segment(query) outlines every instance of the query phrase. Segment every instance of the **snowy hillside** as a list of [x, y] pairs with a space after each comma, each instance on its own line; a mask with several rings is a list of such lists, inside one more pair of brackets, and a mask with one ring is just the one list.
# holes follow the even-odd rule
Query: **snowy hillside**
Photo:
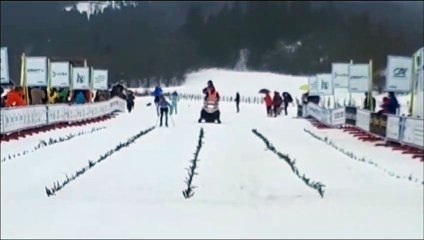
[[[187, 74], [185, 85], [177, 87], [167, 87], [162, 86], [167, 92], [178, 91], [184, 93], [201, 94], [202, 89], [205, 87], [208, 80], [212, 80], [218, 91], [222, 95], [235, 97], [236, 92], [239, 92], [241, 96], [251, 97], [256, 96], [263, 96], [257, 93], [261, 88], [266, 88], [273, 92], [274, 91], [282, 92], [287, 90], [294, 97], [300, 99], [304, 91], [299, 89], [301, 85], [308, 84], [308, 77], [290, 76], [281, 74], [262, 72], [244, 72], [221, 69], [205, 69]], [[331, 106], [334, 107], [334, 100], [342, 104], [349, 101], [349, 94], [347, 89], [335, 89], [335, 99], [331, 95], [322, 99], [326, 102], [330, 100]], [[401, 106], [400, 111], [401, 114], [407, 114], [408, 108], [409, 97], [405, 95], [399, 95], [398, 100]], [[353, 93], [351, 96], [356, 106], [362, 109], [365, 96], [363, 93]], [[376, 111], [381, 110], [382, 98], [388, 94], [378, 94], [374, 92], [373, 94], [377, 101]], [[146, 90], [153, 91], [155, 88], [141, 89], [133, 88], [133, 90], [142, 92]]]
[[[242, 103], [240, 113], [236, 113], [235, 103], [220, 102], [222, 124], [197, 124], [202, 102], [181, 100], [178, 104], [178, 114], [170, 116], [168, 128], [159, 126], [156, 110], [146, 104], [153, 101], [152, 97], [136, 98], [135, 112], [121, 114], [109, 121], [33, 135], [19, 141], [1, 142], [1, 156], [7, 158], [1, 165], [1, 238], [237, 238], [423, 238], [424, 224], [423, 162], [387, 148], [370, 146], [339, 130], [317, 130], [306, 120], [294, 118], [297, 109], [289, 107], [289, 116], [266, 117], [264, 105]], [[260, 88], [292, 92], [294, 97], [302, 92], [298, 88], [307, 81], [305, 77], [292, 77], [267, 73], [246, 73], [210, 69], [190, 74], [185, 85], [178, 88], [181, 92], [199, 94], [208, 80], [213, 80], [218, 90], [223, 94], [234, 95], [237, 90], [243, 95], [260, 96], [257, 92]], [[194, 196], [187, 199], [181, 194], [187, 187], [185, 181], [197, 147], [201, 128], [204, 133], [193, 180]], [[51, 188], [101, 156], [107, 157], [48, 198], [45, 188]], [[106, 127], [101, 130], [83, 135], [18, 156], [23, 150], [30, 150], [42, 140], [55, 139], [83, 131], [88, 132], [94, 127]], [[307, 133], [305, 129], [333, 141], [341, 148], [352, 151], [359, 157], [365, 157], [376, 165], [362, 162], [343, 154]], [[127, 145], [123, 144], [138, 133], [152, 126], [156, 128]], [[323, 197], [307, 183], [319, 182], [324, 185]], [[269, 146], [251, 130], [256, 129], [270, 142]], [[296, 171], [283, 158], [291, 159]], [[276, 155], [270, 147], [287, 156]]]

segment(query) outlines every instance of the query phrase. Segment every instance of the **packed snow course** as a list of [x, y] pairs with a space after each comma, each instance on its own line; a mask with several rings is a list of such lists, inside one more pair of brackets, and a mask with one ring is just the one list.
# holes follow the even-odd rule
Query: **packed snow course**
[[[236, 105], [231, 102], [220, 102], [222, 124], [197, 123], [203, 101], [181, 100], [178, 104], [178, 114], [169, 117], [169, 127], [159, 127], [155, 107], [146, 105], [153, 101], [152, 97], [136, 98], [135, 109], [132, 113], [122, 113], [108, 121], [37, 134], [20, 140], [1, 143], [1, 238], [390, 238], [423, 238], [423, 163], [407, 155], [363, 142], [340, 130], [334, 129], [316, 129], [307, 120], [295, 118], [296, 108], [290, 105], [288, 116], [266, 117], [265, 105], [241, 103], [240, 113], [236, 113]], [[208, 80], [212, 80], [221, 95], [235, 96], [237, 91], [243, 96], [258, 97], [260, 88], [290, 92], [293, 97], [300, 97], [300, 86], [307, 83], [307, 77], [293, 77], [269, 73], [243, 72], [209, 69], [190, 74], [185, 85], [174, 89], [181, 92], [199, 94]]]

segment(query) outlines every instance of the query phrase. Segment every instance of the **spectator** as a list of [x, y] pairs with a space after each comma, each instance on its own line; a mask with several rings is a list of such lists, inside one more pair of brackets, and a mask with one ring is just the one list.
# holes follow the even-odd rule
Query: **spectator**
[[376, 99], [371, 95], [371, 106], [369, 106], [369, 93], [367, 92], [365, 92], [365, 97], [366, 95], [364, 102], [364, 109], [369, 110], [372, 112], [375, 112], [376, 103]]
[[45, 92], [39, 87], [35, 87], [31, 89], [31, 105], [36, 105], [43, 104], [43, 100], [46, 98]]
[[5, 107], [25, 106], [27, 105], [27, 104], [25, 100], [24, 101], [23, 88], [18, 86], [19, 87], [16, 87], [12, 90], [8, 92], [7, 97], [5, 104]]
[[58, 102], [59, 100], [59, 98], [58, 93], [56, 88], [52, 88], [54, 89], [51, 89], [50, 94], [48, 97], [49, 104], [54, 104]]
[[283, 100], [279, 93], [279, 92], [276, 91], [274, 92], [273, 103], [274, 117], [276, 117], [280, 114], [281, 110], [281, 106], [283, 102]]
[[396, 115], [397, 114], [397, 110], [400, 106], [396, 97], [394, 93], [395, 92], [389, 92], [388, 95], [388, 100], [387, 109], [387, 113], [390, 114]]
[[134, 106], [134, 100], [135, 98], [132, 91], [128, 91], [127, 94], [127, 99], [126, 97], [127, 104], [127, 108], [129, 113], [131, 112]]
[[239, 93], [237, 91], [235, 99], [237, 111], [237, 113], [239, 113], [239, 109], [240, 97]]
[[4, 107], [4, 102], [5, 102], [2, 96], [4, 92], [3, 86], [2, 88], [0, 85], [0, 106], [1, 108]]
[[379, 110], [377, 114], [387, 114], [388, 110], [387, 112], [387, 107], [389, 102], [389, 98], [388, 97], [384, 97], [383, 99], [383, 103], [379, 106], [382, 108], [380, 111]]
[[84, 90], [83, 92], [87, 103], [88, 103], [92, 102], [93, 94], [91, 90]]
[[268, 116], [272, 116], [272, 106], [273, 102], [271, 97], [269, 93], [270, 92], [266, 93], [266, 95], [264, 99], [266, 107], [267, 114]]
[[78, 104], [85, 104], [87, 101], [84, 95], [84, 92], [81, 90], [77, 92], [75, 99], [75, 103]]
[[69, 93], [69, 89], [67, 88], [60, 88], [58, 92], [58, 102], [61, 103], [67, 103], [68, 101]]
[[287, 114], [287, 108], [289, 104], [289, 103], [293, 103], [293, 99], [291, 95], [287, 92], [283, 92], [282, 97], [283, 95], [284, 107], [285, 114], [287, 117], [288, 112]]

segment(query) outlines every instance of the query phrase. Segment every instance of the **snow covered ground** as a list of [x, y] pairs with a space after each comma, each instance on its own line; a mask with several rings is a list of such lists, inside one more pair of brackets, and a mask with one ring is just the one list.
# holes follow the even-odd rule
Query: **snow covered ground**
[[[131, 145], [115, 153], [67, 185], [54, 196], [48, 198], [44, 187], [52, 187], [54, 181], [63, 181], [66, 174], [70, 175], [140, 131], [156, 125], [157, 117], [152, 106], [145, 106], [152, 98], [137, 98], [134, 112], [121, 114], [110, 121], [30, 136], [23, 140], [1, 144], [1, 155], [19, 152], [36, 144], [41, 140], [104, 126], [104, 130], [74, 138], [1, 163], [1, 238], [392, 238], [424, 238], [423, 184], [391, 177], [378, 168], [353, 160], [304, 132], [305, 128], [323, 136], [327, 136], [346, 149], [354, 150], [358, 156], [367, 156], [385, 168], [423, 180], [423, 164], [408, 156], [395, 153], [389, 149], [373, 147], [360, 142], [339, 130], [318, 130], [305, 120], [294, 118], [297, 109], [290, 107], [288, 116], [267, 119], [264, 106], [256, 104], [241, 104], [241, 112], [237, 114], [234, 103], [220, 103], [222, 124], [197, 124], [202, 102], [179, 101], [178, 114], [169, 119], [169, 128], [158, 128], [137, 140]], [[244, 73], [214, 70], [207, 70], [191, 76], [179, 91], [198, 94], [209, 79], [213, 80], [220, 94], [233, 96], [237, 90], [243, 95], [257, 96], [258, 89], [287, 90], [297, 97], [299, 86], [306, 83], [306, 78], [292, 77], [262, 73]], [[326, 184], [323, 198], [313, 189], [308, 187], [291, 170], [288, 164], [266, 149], [264, 142], [252, 133], [252, 129], [257, 129], [280, 151], [296, 159], [296, 165], [301, 173], [312, 180]], [[205, 131], [204, 143], [201, 149], [193, 182], [195, 195], [189, 199], [183, 198], [182, 191], [187, 188], [184, 180], [196, 149], [200, 127]]]

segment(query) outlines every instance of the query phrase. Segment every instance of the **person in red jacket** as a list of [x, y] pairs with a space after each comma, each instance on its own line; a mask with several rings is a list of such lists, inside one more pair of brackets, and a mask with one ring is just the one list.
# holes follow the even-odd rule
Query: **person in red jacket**
[[268, 92], [267, 94], [266, 92], [266, 95], [264, 99], [266, 107], [267, 115], [270, 116], [272, 115], [272, 108], [273, 102], [271, 97]]
[[27, 105], [25, 99], [24, 101], [23, 91], [22, 87], [14, 87], [16, 88], [12, 90], [7, 93], [7, 99], [6, 97], [5, 107], [25, 106]]
[[377, 114], [387, 114], [388, 110], [389, 99], [388, 97], [384, 97], [383, 99], [383, 103], [380, 106], [382, 109], [377, 112]]

